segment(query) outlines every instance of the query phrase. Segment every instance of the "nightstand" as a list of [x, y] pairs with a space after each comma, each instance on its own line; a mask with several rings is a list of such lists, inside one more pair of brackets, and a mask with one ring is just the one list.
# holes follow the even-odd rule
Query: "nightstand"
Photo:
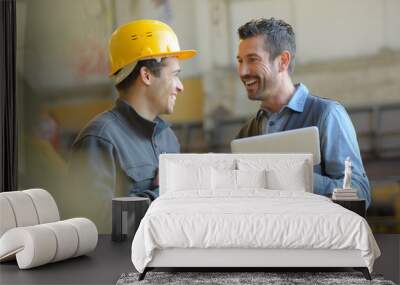
[[358, 214], [364, 218], [366, 218], [366, 212], [365, 201], [364, 199], [344, 200], [340, 200], [332, 199], [333, 202], [338, 204], [345, 208], [354, 212]]

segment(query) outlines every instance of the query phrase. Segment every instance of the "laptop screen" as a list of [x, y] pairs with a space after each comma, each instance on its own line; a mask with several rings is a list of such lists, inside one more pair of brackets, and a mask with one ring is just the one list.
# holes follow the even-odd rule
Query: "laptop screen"
[[233, 140], [231, 143], [231, 149], [232, 153], [311, 153], [313, 156], [313, 164], [316, 165], [320, 163], [320, 147], [319, 132], [317, 127], [313, 126], [314, 127], [309, 127], [285, 131], [270, 134], [255, 136]]

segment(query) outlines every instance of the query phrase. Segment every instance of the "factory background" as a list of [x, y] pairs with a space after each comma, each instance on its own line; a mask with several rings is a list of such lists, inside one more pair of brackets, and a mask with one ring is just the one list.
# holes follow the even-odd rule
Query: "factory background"
[[356, 128], [364, 162], [372, 187], [373, 202], [368, 212], [368, 220], [374, 232], [400, 233], [400, 17], [400, 0], [354, 0], [350, 1], [308, 0], [71, 0], [17, 0], [17, 112], [18, 136], [18, 189], [43, 188], [52, 193], [61, 205], [63, 195], [68, 195], [68, 190], [61, 186], [65, 180], [69, 153], [73, 141], [80, 130], [94, 116], [112, 106], [117, 94], [108, 77], [107, 43], [112, 31], [118, 26], [131, 20], [143, 18], [157, 19], [168, 23], [177, 34], [183, 49], [196, 49], [199, 54], [193, 59], [181, 63], [184, 92], [178, 96], [174, 114], [164, 117], [171, 122], [180, 142], [182, 152], [230, 152], [229, 144], [245, 121], [258, 110], [258, 102], [250, 102], [236, 72], [236, 55], [238, 43], [237, 28], [249, 20], [258, 17], [283, 19], [294, 27], [297, 40], [296, 65], [292, 81], [305, 83], [313, 94], [339, 101], [346, 107]]

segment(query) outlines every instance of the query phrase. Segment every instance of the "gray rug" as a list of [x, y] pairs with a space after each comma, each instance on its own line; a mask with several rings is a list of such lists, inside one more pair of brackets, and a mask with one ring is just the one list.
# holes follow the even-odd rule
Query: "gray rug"
[[148, 272], [144, 280], [138, 281], [139, 273], [132, 273], [122, 274], [115, 285], [129, 285], [138, 284], [142, 285], [149, 284], [155, 284], [159, 285], [168, 284], [176, 285], [197, 284], [211, 284], [215, 285], [220, 284], [227, 285], [238, 284], [288, 284], [326, 284], [330, 285], [359, 284], [379, 284], [396, 285], [392, 281], [384, 280], [382, 276], [378, 275], [372, 275], [373, 281], [366, 280], [361, 272]]

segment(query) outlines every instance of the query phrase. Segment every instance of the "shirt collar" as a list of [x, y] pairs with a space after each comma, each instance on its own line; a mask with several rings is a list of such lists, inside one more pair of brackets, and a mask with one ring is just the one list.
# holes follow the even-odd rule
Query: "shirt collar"
[[[303, 112], [306, 99], [309, 93], [309, 90], [304, 84], [300, 83], [295, 85], [295, 91], [291, 98], [286, 106], [283, 107], [281, 111], [285, 108], [288, 108], [293, 110], [294, 111], [299, 112]], [[270, 117], [272, 113], [268, 110], [261, 108], [257, 111], [256, 118], [258, 120], [262, 118], [262, 116]]]
[[133, 107], [128, 103], [125, 100], [118, 98], [115, 104], [115, 108], [118, 112], [120, 114], [127, 120], [131, 123], [137, 124], [138, 123], [145, 128], [150, 129], [155, 132], [158, 133], [162, 131], [164, 129], [170, 127], [170, 124], [159, 117], [158, 116], [152, 121], [146, 119], [139, 115]]
[[303, 112], [306, 99], [309, 93], [308, 89], [307, 88], [304, 84], [300, 83], [295, 85], [296, 88], [294, 93], [292, 97], [289, 101], [286, 107], [298, 112]]

